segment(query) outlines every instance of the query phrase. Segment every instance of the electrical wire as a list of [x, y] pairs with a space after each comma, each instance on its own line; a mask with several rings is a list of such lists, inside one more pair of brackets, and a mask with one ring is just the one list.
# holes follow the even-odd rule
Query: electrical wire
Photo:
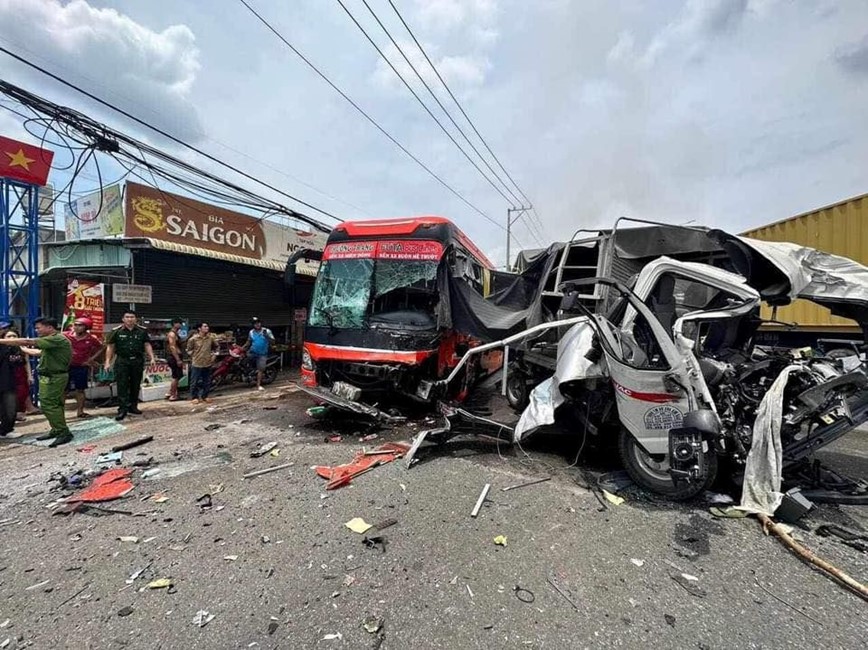
[[388, 0], [391, 6], [418, 48], [446, 90], [489, 153], [507, 177], [510, 180], [529, 206], [533, 204], [530, 200], [506, 169], [483, 137], [450, 88], [433, 63], [425, 50], [392, 0]]
[[[227, 163], [112, 104], [1, 46], [0, 51], [16, 60], [135, 122], [157, 133], [175, 143], [262, 186], [333, 219], [340, 220], [337, 216], [300, 199]], [[58, 106], [0, 80], [0, 91], [21, 101], [22, 94], [32, 103], [35, 98], [43, 105], [49, 104], [55, 114], [61, 114], [67, 119], [75, 118], [93, 131], [92, 136], [105, 140], [103, 133], [110, 133], [116, 141], [124, 141], [128, 143], [135, 140], [110, 129], [71, 109]], [[191, 165], [150, 147], [153, 153], [159, 153], [160, 157], [173, 163], [189, 169], [210, 180], [215, 181], [243, 194], [254, 196], [251, 192], [205, 171], [193, 168]], [[302, 213], [275, 203], [279, 210], [323, 232], [332, 230], [320, 222]]]
[[385, 136], [406, 155], [423, 169], [439, 183], [471, 209], [488, 220], [500, 229], [505, 230], [503, 225], [493, 220], [479, 208], [472, 203], [456, 190], [411, 152], [365, 111], [302, 53], [294, 46], [274, 27], [254, 9], [250, 5], [246, 0], [239, 0], [239, 2], [311, 69], [379, 131]]
[[[368, 33], [346, 6], [342, 0], [336, 0], [354, 23], [417, 101], [464, 156], [495, 190], [513, 207], [521, 202], [505, 185], [507, 192], [513, 195], [511, 199], [489, 178], [434, 114], [413, 89], [405, 78], [385, 55]], [[498, 181], [503, 182], [497, 175], [452, 117], [396, 41], [366, 0], [362, 0], [363, 4], [432, 97], [466, 141], [489, 169]]]

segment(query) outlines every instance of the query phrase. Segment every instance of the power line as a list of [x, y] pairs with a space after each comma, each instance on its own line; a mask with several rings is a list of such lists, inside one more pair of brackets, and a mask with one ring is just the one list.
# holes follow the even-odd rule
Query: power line
[[[224, 167], [277, 193], [333, 219], [340, 221], [339, 217], [289, 194], [264, 181], [260, 180], [230, 164], [225, 162], [174, 136], [161, 129], [150, 124], [124, 110], [69, 82], [32, 62], [27, 60], [4, 47], [0, 45], [0, 51], [28, 66], [106, 107], [190, 150]], [[315, 220], [294, 210], [286, 208], [294, 216], [300, 220], [327, 232], [329, 228]], [[203, 174], [207, 172], [199, 171]]]
[[446, 82], [407, 22], [393, 1], [388, 0], [390, 5], [417, 47], [461, 113], [491, 156], [522, 197], [532, 212], [540, 229], [540, 235], [545, 228], [535, 209], [532, 202], [510, 174], [491, 148]]
[[248, 4], [247, 0], [239, 0], [239, 2], [279, 39], [311, 69], [378, 130], [384, 135], [406, 155], [421, 167], [444, 187], [469, 207], [499, 228], [505, 230], [503, 226], [491, 218], [451, 186], [413, 154], [366, 112], [303, 54], [296, 48], [275, 28]]
[[483, 163], [487, 165], [492, 174], [506, 189], [513, 196], [512, 200], [491, 180], [432, 112], [370, 36], [341, 0], [336, 0], [371, 44], [411, 93], [417, 101], [465, 157], [495, 190], [514, 208], [520, 201], [503, 182], [479, 152], [450, 114], [407, 56], [366, 0], [361, 0], [368, 11], [432, 97]]
[[512, 177], [492, 150], [458, 100], [449, 87], [445, 80], [441, 75], [404, 18], [392, 0], [388, 0], [391, 6], [418, 48], [440, 81], [475, 133], [493, 158], [507, 177], [513, 184], [529, 206], [533, 204]]

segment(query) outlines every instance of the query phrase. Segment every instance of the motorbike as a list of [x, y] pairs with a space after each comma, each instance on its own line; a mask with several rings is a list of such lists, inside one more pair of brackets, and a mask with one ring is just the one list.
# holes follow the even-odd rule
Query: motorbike
[[[248, 385], [256, 384], [257, 369], [251, 362], [249, 355], [240, 345], [233, 344], [227, 353], [219, 360], [212, 373], [211, 384], [211, 389], [234, 383], [244, 383]], [[280, 356], [273, 354], [268, 356], [262, 379], [262, 385], [269, 385], [275, 380], [279, 367]]]

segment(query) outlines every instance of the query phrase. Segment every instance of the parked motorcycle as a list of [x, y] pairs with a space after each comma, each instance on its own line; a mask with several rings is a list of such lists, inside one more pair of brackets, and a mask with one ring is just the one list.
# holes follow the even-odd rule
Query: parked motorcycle
[[[244, 383], [248, 385], [256, 384], [257, 368], [251, 362], [249, 355], [241, 346], [233, 344], [230, 348], [228, 353], [219, 360], [212, 373], [211, 386], [212, 390], [218, 387], [234, 383]], [[262, 385], [269, 385], [275, 380], [279, 367], [279, 355], [272, 354], [268, 356], [262, 379]]]

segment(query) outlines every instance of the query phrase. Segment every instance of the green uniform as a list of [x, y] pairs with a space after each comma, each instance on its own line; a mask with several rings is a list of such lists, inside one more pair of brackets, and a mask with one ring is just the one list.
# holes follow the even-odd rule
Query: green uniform
[[39, 380], [39, 396], [40, 406], [51, 428], [51, 432], [59, 436], [70, 433], [65, 419], [64, 404], [64, 394], [68, 381], [68, 371], [72, 353], [71, 345], [68, 339], [62, 334], [58, 333], [53, 335], [37, 338], [34, 346], [42, 351], [37, 368]]
[[117, 384], [119, 407], [119, 413], [125, 413], [137, 407], [138, 399], [144, 371], [145, 349], [145, 344], [151, 342], [148, 333], [144, 328], [136, 326], [132, 329], [121, 326], [112, 330], [107, 337], [106, 343], [114, 346], [115, 354], [114, 371]]

